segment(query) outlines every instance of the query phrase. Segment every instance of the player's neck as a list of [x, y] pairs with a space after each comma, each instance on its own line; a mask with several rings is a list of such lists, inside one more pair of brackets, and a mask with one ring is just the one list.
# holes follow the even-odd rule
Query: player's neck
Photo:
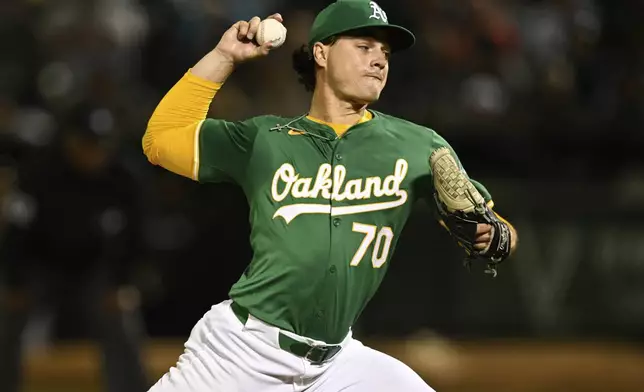
[[352, 125], [358, 123], [364, 115], [367, 105], [351, 103], [341, 99], [330, 91], [325, 89], [316, 89], [313, 94], [309, 113], [309, 117], [329, 123], [334, 124], [341, 124]]

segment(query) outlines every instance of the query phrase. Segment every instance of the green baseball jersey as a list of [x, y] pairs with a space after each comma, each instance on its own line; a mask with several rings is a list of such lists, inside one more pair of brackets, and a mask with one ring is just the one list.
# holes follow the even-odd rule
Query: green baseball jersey
[[[400, 234], [417, 198], [431, 197], [433, 186], [428, 159], [433, 150], [449, 144], [434, 131], [372, 110], [373, 119], [353, 126], [339, 138], [330, 126], [304, 118], [291, 119], [263, 115], [241, 122], [206, 119], [198, 131], [198, 180], [202, 182], [233, 181], [242, 187], [250, 206], [251, 242], [254, 256], [243, 274], [230, 291], [230, 297], [259, 319], [297, 334], [331, 343], [338, 343], [344, 338], [378, 288], [386, 272]], [[484, 187], [475, 183], [486, 200], [491, 199]]]

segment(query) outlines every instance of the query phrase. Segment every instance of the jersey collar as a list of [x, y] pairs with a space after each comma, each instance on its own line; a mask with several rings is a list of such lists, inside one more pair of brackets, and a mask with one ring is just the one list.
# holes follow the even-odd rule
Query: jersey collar
[[320, 124], [326, 125], [332, 128], [343, 127], [349, 127], [371, 120], [374, 116], [372, 112], [368, 110], [365, 110], [365, 112], [359, 121], [355, 124], [337, 124], [326, 122], [326, 121], [315, 118], [309, 115], [306, 116], [307, 119]]
[[339, 138], [356, 129], [366, 127], [378, 121], [380, 116], [376, 112], [369, 110], [365, 110], [365, 114], [363, 116], [357, 123], [352, 125], [348, 124], [335, 124], [323, 121], [306, 115], [301, 119], [303, 127], [310, 131], [316, 131], [328, 136], [335, 138]]

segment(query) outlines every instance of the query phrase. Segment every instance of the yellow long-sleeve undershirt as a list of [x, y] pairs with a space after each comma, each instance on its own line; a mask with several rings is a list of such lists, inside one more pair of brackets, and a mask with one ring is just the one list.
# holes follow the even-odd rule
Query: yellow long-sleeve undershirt
[[188, 71], [173, 87], [160, 102], [150, 119], [142, 142], [144, 152], [151, 163], [162, 166], [168, 170], [186, 177], [197, 179], [199, 159], [198, 133], [202, 123], [206, 118], [211, 102], [222, 85], [218, 83], [214, 83], [198, 77]]
[[[188, 71], [173, 87], [160, 102], [150, 119], [142, 142], [144, 153], [152, 164], [159, 165], [177, 174], [197, 180], [199, 165], [199, 133], [203, 122], [206, 118], [210, 105], [216, 94], [221, 88], [223, 84], [211, 82], [196, 76]], [[344, 134], [352, 125], [334, 124], [313, 118], [309, 116], [309, 120], [328, 125], [339, 135]], [[371, 119], [372, 115], [369, 111], [365, 111], [365, 115], [361, 118], [360, 123]]]

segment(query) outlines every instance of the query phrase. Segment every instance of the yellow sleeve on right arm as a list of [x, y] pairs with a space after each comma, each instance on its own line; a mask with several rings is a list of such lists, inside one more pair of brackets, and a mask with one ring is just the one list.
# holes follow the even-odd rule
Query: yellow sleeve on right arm
[[159, 165], [170, 171], [183, 176], [197, 180], [199, 165], [199, 133], [201, 126], [205, 120], [212, 100], [222, 85], [199, 78], [188, 71], [173, 87], [160, 102], [149, 120], [142, 142], [144, 153], [152, 164]]

